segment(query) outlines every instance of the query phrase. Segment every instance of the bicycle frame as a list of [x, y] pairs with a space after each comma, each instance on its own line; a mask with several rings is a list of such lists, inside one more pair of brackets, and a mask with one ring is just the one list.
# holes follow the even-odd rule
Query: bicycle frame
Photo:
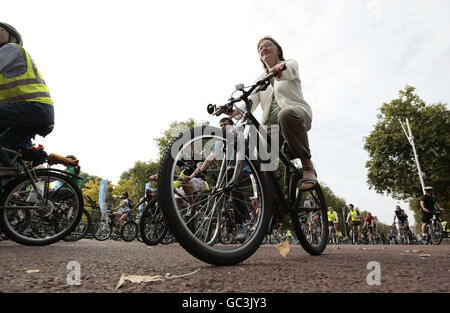
[[[11, 149], [3, 148], [4, 151], [12, 155], [12, 161], [13, 165], [18, 163], [23, 170], [25, 174], [29, 177], [35, 193], [37, 197], [41, 203], [45, 202], [44, 206], [15, 206], [11, 207], [7, 206], [0, 206], [0, 209], [19, 210], [26, 210], [39, 209], [44, 208], [48, 200], [45, 200], [42, 195], [42, 191], [37, 187], [37, 173], [42, 172], [53, 172], [60, 173], [81, 179], [83, 179], [78, 175], [49, 167], [45, 168], [30, 168], [24, 161], [20, 152]], [[60, 190], [65, 185], [61, 185], [56, 191]], [[46, 186], [48, 186], [48, 181], [46, 181]], [[20, 175], [19, 173], [16, 177]]]
[[[295, 189], [293, 186], [294, 178], [300, 179], [303, 175], [302, 170], [294, 166], [290, 160], [289, 161], [290, 151], [285, 141], [283, 147], [278, 149], [280, 160], [285, 164], [284, 175], [284, 185], [282, 190], [275, 176], [273, 171], [267, 171], [276, 193], [276, 199], [278, 199], [280, 207], [283, 213], [287, 213], [293, 203], [289, 203], [286, 199], [295, 199]], [[245, 112], [243, 116], [236, 125], [232, 127], [232, 132], [234, 135], [234, 142], [237, 142], [239, 135], [242, 135], [242, 139], [244, 142], [245, 154], [248, 158], [250, 152], [248, 148], [250, 141], [254, 138], [250, 138], [250, 128], [253, 126], [256, 130], [256, 137], [267, 138], [267, 145], [268, 151], [272, 149], [271, 142], [271, 136], [262, 128], [260, 124], [251, 112], [252, 103], [248, 98], [252, 92], [256, 89], [257, 85], [255, 85], [247, 91], [244, 91], [242, 96], [238, 99], [244, 101], [246, 108]], [[236, 184], [237, 180], [241, 174], [243, 167], [245, 158], [239, 156], [240, 151], [237, 151], [236, 156], [236, 164], [234, 172], [226, 187], [231, 187]], [[219, 174], [218, 184], [219, 186], [225, 174], [226, 169], [225, 158], [223, 159]], [[229, 103], [233, 104], [239, 102], [234, 100]], [[244, 131], [240, 131], [243, 127]]]

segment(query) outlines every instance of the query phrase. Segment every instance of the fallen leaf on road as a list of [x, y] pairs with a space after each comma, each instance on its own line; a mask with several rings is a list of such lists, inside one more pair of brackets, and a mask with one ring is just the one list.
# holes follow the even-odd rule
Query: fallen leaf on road
[[37, 273], [41, 271], [37, 269], [33, 269], [32, 270], [28, 270], [25, 272], [29, 274], [32, 273]]
[[279, 251], [282, 256], [286, 259], [288, 254], [289, 254], [290, 250], [290, 245], [288, 240], [284, 240], [286, 241], [279, 243], [281, 244], [276, 245], [277, 250]]
[[116, 287], [116, 291], [118, 289], [124, 284], [125, 280], [135, 283], [149, 282], [165, 280], [163, 279], [165, 278], [159, 275], [153, 276], [129, 275], [127, 275], [123, 274], [120, 279]]
[[166, 273], [165, 278], [169, 280], [172, 279], [178, 278], [185, 277], [193, 275], [199, 271], [201, 269], [198, 269], [194, 271], [186, 274], [178, 275], [170, 275], [170, 273]]
[[432, 255], [428, 254], [422, 254], [418, 256], [422, 257], [429, 257]]
[[415, 253], [423, 252], [420, 250], [413, 250], [410, 252]]

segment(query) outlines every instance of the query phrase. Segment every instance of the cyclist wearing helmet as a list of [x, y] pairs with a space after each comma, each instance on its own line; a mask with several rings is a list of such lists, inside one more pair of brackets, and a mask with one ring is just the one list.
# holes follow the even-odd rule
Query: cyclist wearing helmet
[[24, 48], [20, 33], [13, 27], [6, 23], [0, 22], [0, 176], [5, 171], [15, 171], [7, 155], [1, 147], [15, 149], [24, 148], [28, 148], [31, 143], [30, 136], [37, 134], [45, 136], [52, 131], [54, 122], [54, 114], [53, 103], [46, 85], [41, 74], [32, 58]]
[[422, 211], [422, 238], [425, 242], [426, 238], [426, 230], [427, 226], [430, 222], [432, 217], [433, 217], [433, 211], [436, 210], [440, 210], [444, 211], [446, 210], [442, 209], [437, 201], [433, 196], [433, 187], [429, 186], [428, 186], [424, 188], [425, 190], [425, 194], [423, 195], [421, 199], [420, 204]]

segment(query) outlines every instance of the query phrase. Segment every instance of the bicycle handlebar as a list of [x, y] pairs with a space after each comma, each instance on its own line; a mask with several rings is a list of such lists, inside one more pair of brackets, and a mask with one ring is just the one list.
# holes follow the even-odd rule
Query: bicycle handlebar
[[[260, 87], [259, 91], [262, 91], [266, 89], [270, 83], [270, 80], [274, 77], [275, 73], [271, 72], [262, 79], [257, 82], [253, 85], [249, 86], [249, 88], [247, 91], [243, 91], [242, 95], [236, 98], [231, 98], [229, 102], [221, 106], [218, 107], [221, 108], [225, 108], [227, 112], [232, 112], [233, 110], [233, 105], [236, 103], [248, 98], [254, 90], [258, 87]], [[213, 104], [209, 104], [207, 107], [207, 112], [212, 115], [212, 114], [216, 113], [217, 109], [217, 106]]]

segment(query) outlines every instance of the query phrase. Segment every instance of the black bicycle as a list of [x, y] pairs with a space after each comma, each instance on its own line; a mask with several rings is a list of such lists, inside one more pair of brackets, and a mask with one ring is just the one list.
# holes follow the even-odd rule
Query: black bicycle
[[358, 232], [358, 227], [353, 221], [352, 226], [352, 244], [361, 244], [361, 235], [359, 230]]
[[400, 223], [399, 226], [399, 231], [400, 243], [403, 245], [408, 245], [413, 243], [413, 237], [411, 232], [410, 229], [407, 230], [404, 224], [405, 223]]
[[[269, 148], [271, 140], [251, 112], [251, 102], [248, 97], [255, 91], [266, 90], [274, 74], [270, 74], [250, 87], [236, 86], [236, 91], [242, 92], [239, 97], [233, 98], [224, 106], [230, 113], [236, 103], [241, 101], [245, 102], [245, 110], [240, 110], [242, 119], [229, 131], [207, 126], [196, 127], [180, 134], [170, 145], [161, 161], [158, 176], [158, 187], [160, 203], [170, 230], [182, 247], [195, 257], [205, 262], [216, 265], [231, 265], [236, 264], [248, 258], [257, 250], [266, 234], [271, 233], [274, 226], [285, 217], [290, 218], [295, 232], [303, 248], [312, 255], [320, 255], [325, 248], [328, 236], [327, 208], [321, 188], [318, 183], [308, 190], [301, 190], [302, 169], [291, 158], [291, 152], [285, 143], [281, 149], [274, 147], [279, 153], [279, 158], [284, 165], [284, 185], [282, 189], [273, 172], [265, 170], [264, 165], [270, 166], [270, 158], [264, 157], [259, 148], [255, 145], [255, 154], [249, 147], [250, 142], [255, 142], [258, 137], [267, 138]], [[191, 147], [205, 160], [214, 147], [221, 147], [210, 168], [218, 169], [218, 176], [205, 175], [211, 189], [202, 201], [196, 203], [198, 209], [193, 211], [195, 215], [189, 214], [191, 207], [179, 207], [175, 199], [173, 182], [181, 170], [178, 163]], [[218, 238], [224, 226], [231, 231], [234, 227], [245, 232], [245, 240], [230, 244], [221, 244]], [[251, 202], [256, 197], [260, 214], [252, 220], [246, 219]], [[196, 217], [196, 225], [194, 229], [187, 223]], [[208, 105], [208, 113], [213, 114], [216, 106]], [[307, 195], [311, 198], [310, 205], [304, 205]], [[266, 187], [273, 182], [273, 192]], [[309, 224], [299, 222], [304, 217]], [[244, 161], [247, 167], [244, 171]]]
[[[42, 146], [36, 148], [24, 149], [20, 151], [2, 148], [10, 157], [18, 174], [6, 178], [2, 176], [3, 190], [0, 197], [0, 226], [7, 237], [20, 244], [34, 246], [48, 245], [56, 242], [67, 236], [78, 224], [82, 216], [84, 204], [81, 190], [77, 186], [72, 180], [73, 176], [81, 180], [79, 176], [57, 169], [49, 167], [54, 164], [61, 164], [73, 166], [77, 166], [79, 162], [53, 154], [47, 155]], [[48, 163], [48, 167], [37, 167], [43, 163]]]
[[91, 216], [87, 210], [83, 208], [83, 213], [82, 217], [80, 221], [73, 231], [68, 234], [63, 240], [65, 241], [72, 242], [77, 241], [85, 237], [86, 234], [90, 231], [91, 231], [92, 225], [92, 220]]
[[167, 224], [164, 219], [162, 211], [160, 207], [157, 199], [153, 199], [147, 204], [142, 213], [139, 225], [140, 234], [143, 242], [150, 246], [154, 246], [159, 244], [163, 240], [165, 235], [167, 231]]
[[426, 230], [427, 240], [427, 244], [432, 243], [430, 244], [438, 245], [442, 242], [443, 236], [443, 231], [441, 221], [442, 223], [442, 212], [439, 210], [433, 210], [432, 213], [432, 217], [430, 223], [428, 223]]

